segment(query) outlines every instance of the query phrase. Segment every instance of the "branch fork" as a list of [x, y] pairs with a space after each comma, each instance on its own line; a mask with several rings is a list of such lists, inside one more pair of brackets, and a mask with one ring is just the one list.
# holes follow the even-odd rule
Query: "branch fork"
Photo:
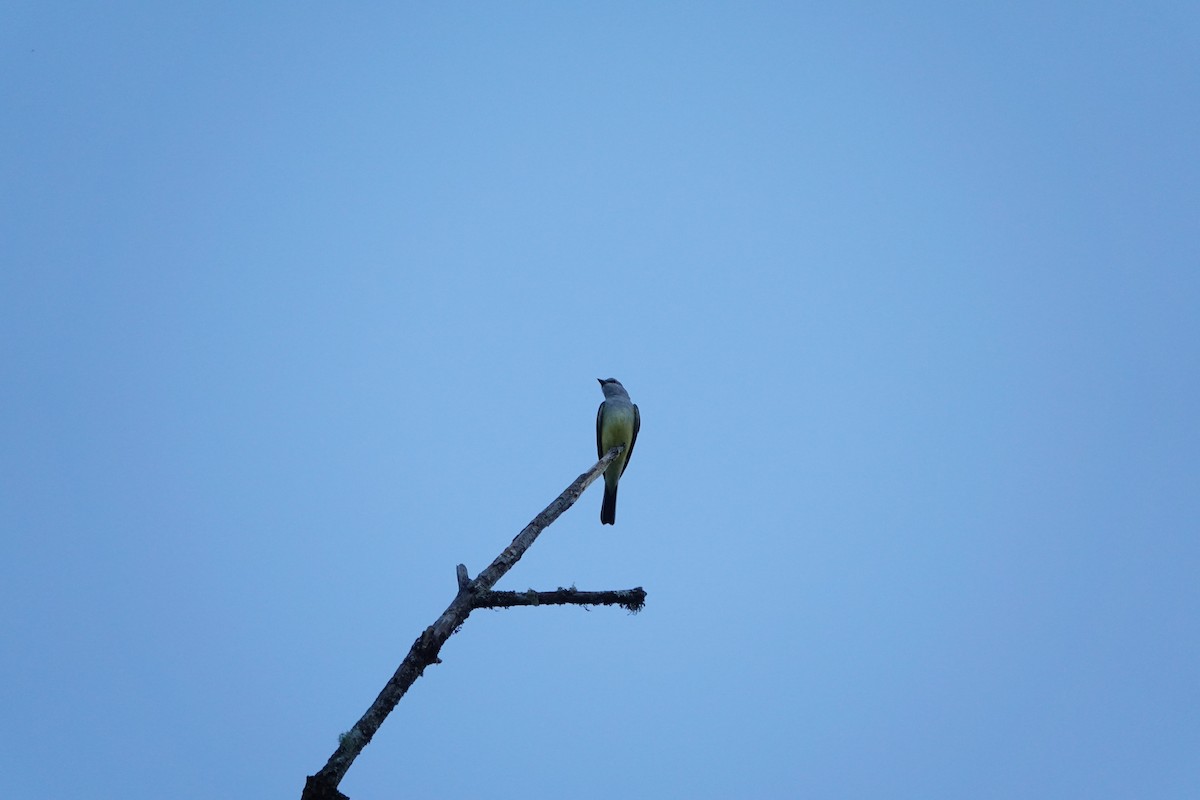
[[419, 636], [394, 674], [368, 709], [350, 730], [340, 736], [338, 747], [321, 770], [307, 778], [301, 800], [349, 800], [337, 788], [352, 763], [371, 740], [388, 715], [428, 665], [440, 663], [440, 648], [463, 624], [473, 610], [545, 605], [619, 605], [636, 614], [644, 606], [646, 594], [642, 588], [606, 591], [580, 591], [573, 587], [541, 592], [530, 589], [525, 592], [495, 591], [491, 588], [516, 564], [544, 529], [575, 503], [587, 487], [596, 480], [624, 448], [612, 447], [589, 471], [582, 474], [524, 528], [490, 565], [472, 579], [463, 563], [456, 566], [457, 591], [454, 599], [438, 619]]

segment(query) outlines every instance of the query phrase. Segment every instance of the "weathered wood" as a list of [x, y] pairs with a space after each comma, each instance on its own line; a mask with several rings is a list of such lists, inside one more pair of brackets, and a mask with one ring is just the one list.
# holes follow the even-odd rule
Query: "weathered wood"
[[599, 605], [619, 605], [634, 613], [640, 611], [645, 604], [646, 592], [642, 587], [625, 590], [593, 591], [583, 591], [573, 588], [560, 588], [553, 591], [540, 591], [528, 590], [524, 592], [506, 591], [491, 591], [477, 595], [474, 608], [508, 608], [520, 606], [563, 605], [569, 604], [586, 606]]
[[[495, 593], [490, 590], [519, 560], [544, 529], [575, 503], [584, 491], [624, 449], [620, 446], [611, 449], [588, 471], [582, 474], [524, 528], [490, 565], [473, 580], [468, 580], [466, 567], [460, 564], [456, 570], [458, 590], [454, 599], [438, 619], [419, 636], [403, 661], [369, 708], [350, 730], [339, 737], [338, 747], [321, 770], [307, 779], [301, 800], [349, 800], [337, 788], [352, 763], [371, 740], [388, 715], [427, 666], [439, 662], [438, 656], [443, 645], [464, 623], [472, 610], [481, 607], [508, 607], [497, 603], [480, 604], [480, 599], [495, 600]], [[644, 602], [644, 592], [638, 589], [623, 593], [641, 592], [640, 599], [628, 597], [615, 602], [638, 611]], [[512, 603], [512, 605], [529, 605], [533, 603]], [[585, 604], [599, 604], [595, 599]]]

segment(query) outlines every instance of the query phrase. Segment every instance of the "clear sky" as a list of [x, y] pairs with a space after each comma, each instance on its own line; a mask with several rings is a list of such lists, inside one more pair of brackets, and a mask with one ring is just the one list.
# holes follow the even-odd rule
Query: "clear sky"
[[570, 608], [477, 612], [394, 712], [340, 787], [353, 798], [414, 797], [1197, 798], [1200, 786], [1200, 9], [1193, 3], [708, 3], [242, 4], [12, 2], [0, 31], [0, 637], [0, 765], [9, 797], [284, 798], [297, 796], [455, 591], [455, 564], [477, 571], [593, 460], [598, 376], [622, 379], [644, 419], [613, 527], [600, 528], [598, 486], [552, 527], [498, 588], [647, 588], [645, 612]]

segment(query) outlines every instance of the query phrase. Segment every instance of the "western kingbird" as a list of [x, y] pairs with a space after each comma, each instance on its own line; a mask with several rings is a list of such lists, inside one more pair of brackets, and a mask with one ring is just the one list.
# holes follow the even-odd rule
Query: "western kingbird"
[[632, 403], [627, 392], [619, 381], [611, 379], [598, 379], [605, 397], [598, 410], [596, 422], [596, 430], [598, 457], [602, 457], [610, 448], [624, 444], [624, 449], [604, 472], [605, 487], [600, 516], [602, 524], [614, 524], [618, 482], [629, 462], [640, 427], [640, 414], [637, 406]]

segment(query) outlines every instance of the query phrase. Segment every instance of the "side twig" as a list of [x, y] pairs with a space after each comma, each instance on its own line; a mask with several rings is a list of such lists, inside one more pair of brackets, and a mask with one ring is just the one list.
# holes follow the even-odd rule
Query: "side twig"
[[[495, 596], [512, 594], [491, 592], [492, 588], [520, 559], [544, 529], [575, 503], [584, 491], [622, 451], [622, 446], [611, 448], [589, 471], [582, 474], [526, 526], [487, 568], [472, 581], [464, 565], [458, 565], [456, 572], [458, 590], [454, 599], [438, 619], [417, 638], [406, 657], [369, 708], [350, 730], [339, 737], [339, 745], [322, 769], [308, 777], [301, 800], [348, 800], [337, 788], [352, 763], [371, 740], [387, 716], [427, 666], [439, 662], [440, 649], [465, 621], [472, 610], [482, 607], [509, 607], [501, 601], [495, 601]], [[575, 593], [599, 595], [625, 594], [629, 596], [615, 602], [637, 611], [644, 602], [645, 591], [637, 589], [621, 593]], [[514, 602], [508, 605], [533, 605], [528, 602]], [[585, 604], [605, 604], [595, 599]], [[640, 597], [631, 596], [640, 591]]]
[[539, 591], [529, 590], [525, 592], [503, 591], [490, 591], [477, 595], [473, 608], [508, 608], [520, 606], [560, 605], [619, 605], [634, 613], [639, 612], [645, 604], [646, 593], [642, 587], [627, 590], [587, 591], [561, 587], [554, 591]]

